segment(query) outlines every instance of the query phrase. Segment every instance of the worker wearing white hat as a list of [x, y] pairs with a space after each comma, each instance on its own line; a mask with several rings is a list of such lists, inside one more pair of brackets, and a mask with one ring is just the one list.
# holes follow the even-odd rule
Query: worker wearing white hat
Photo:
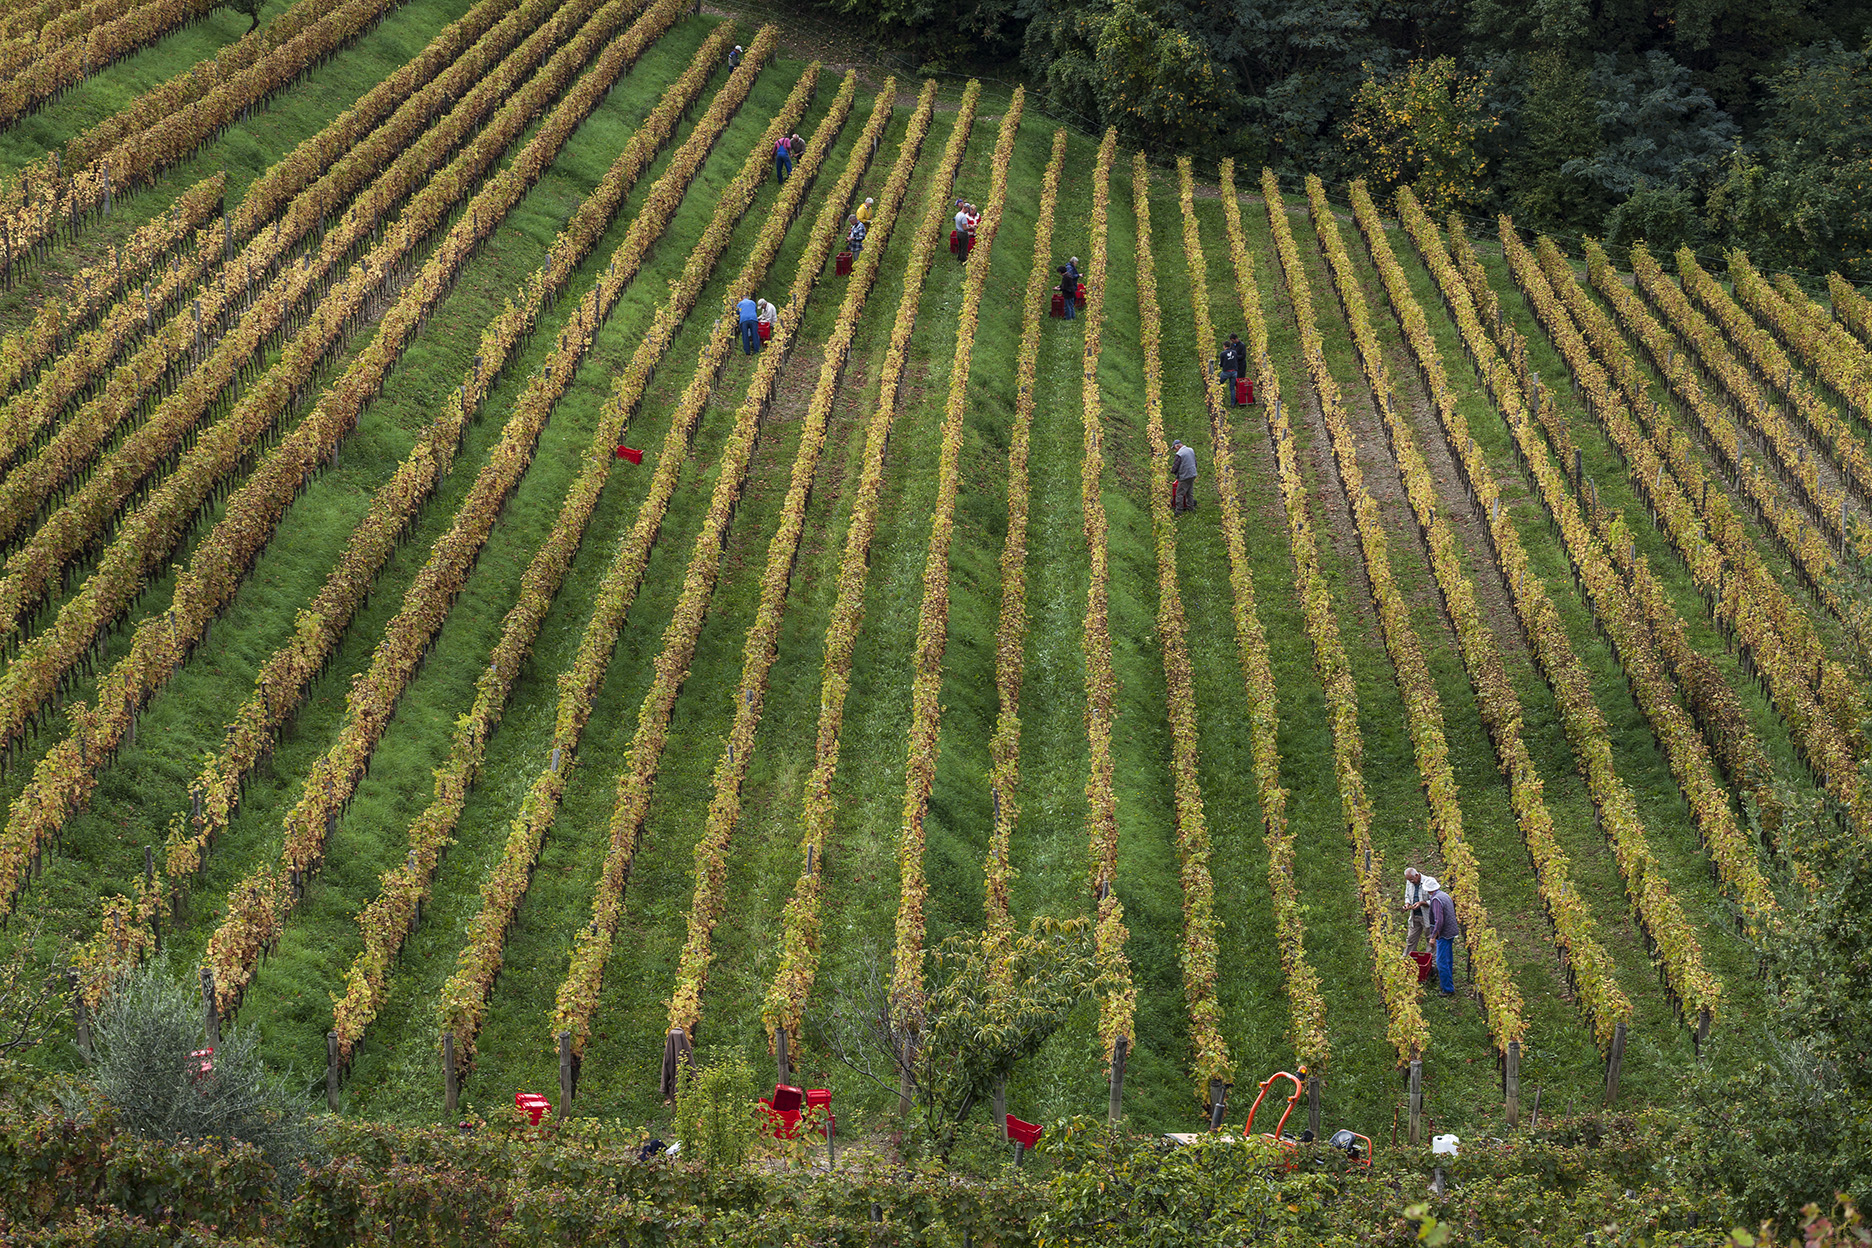
[[1408, 912], [1407, 954], [1416, 952], [1430, 925], [1429, 896], [1440, 888], [1438, 880], [1412, 868], [1405, 871], [1405, 881], [1403, 909]]

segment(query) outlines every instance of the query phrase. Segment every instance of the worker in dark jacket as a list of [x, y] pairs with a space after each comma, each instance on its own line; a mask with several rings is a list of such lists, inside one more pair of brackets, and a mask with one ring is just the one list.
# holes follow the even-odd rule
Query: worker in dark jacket
[[1247, 361], [1246, 348], [1237, 335], [1232, 335], [1221, 351], [1220, 364], [1223, 380], [1231, 403], [1235, 402], [1236, 387], [1234, 381], [1246, 375]]
[[1180, 513], [1194, 510], [1193, 492], [1197, 474], [1194, 449], [1177, 440], [1172, 442], [1173, 476], [1176, 484], [1173, 499], [1173, 510]]
[[1434, 952], [1441, 994], [1446, 997], [1454, 996], [1453, 971], [1453, 947], [1455, 939], [1461, 934], [1452, 899], [1447, 892], [1439, 888], [1427, 895], [1431, 913], [1429, 936]]
[[1063, 296], [1063, 311], [1066, 319], [1075, 319], [1077, 293], [1081, 278], [1075, 259], [1069, 259], [1068, 263], [1059, 269], [1062, 278], [1060, 289]]

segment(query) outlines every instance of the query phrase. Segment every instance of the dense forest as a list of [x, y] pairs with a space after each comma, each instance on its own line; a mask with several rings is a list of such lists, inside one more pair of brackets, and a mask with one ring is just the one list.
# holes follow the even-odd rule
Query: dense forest
[[1865, 197], [1872, 164], [1872, 6], [1847, 0], [1460, 0], [1451, 4], [1395, 0], [824, 0], [825, 6], [918, 53], [929, 66], [956, 69], [1016, 58], [1056, 111], [1118, 128], [1131, 141], [1341, 181], [1356, 176], [1410, 185], [1433, 207], [1479, 214], [1511, 213], [1519, 225], [1552, 233], [1649, 240], [1663, 254], [1680, 245], [1747, 248], [1758, 265], [1814, 274], [1837, 270], [1861, 282], [1872, 281], [1872, 220]]

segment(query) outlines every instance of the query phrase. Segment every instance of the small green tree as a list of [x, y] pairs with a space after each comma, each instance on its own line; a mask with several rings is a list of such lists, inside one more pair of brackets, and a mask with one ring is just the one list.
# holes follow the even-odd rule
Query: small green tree
[[1413, 60], [1401, 73], [1380, 78], [1369, 63], [1364, 66], [1366, 77], [1354, 95], [1354, 112], [1343, 133], [1348, 149], [1366, 165], [1368, 179], [1391, 193], [1407, 184], [1433, 218], [1480, 201], [1486, 160], [1477, 152], [1478, 140], [1497, 124], [1481, 109], [1488, 75], [1462, 75], [1451, 57], [1443, 56], [1431, 61]]
[[1041, 916], [1011, 941], [988, 932], [954, 935], [929, 954], [931, 990], [917, 1029], [894, 1016], [883, 988], [890, 976], [876, 974], [869, 989], [838, 1004], [820, 1027], [833, 1052], [855, 1070], [883, 1083], [882, 1072], [887, 1069], [911, 1090], [918, 1113], [914, 1124], [923, 1143], [945, 1159], [955, 1147], [960, 1127], [1018, 1062], [1034, 1054], [1060, 1027], [1075, 1007], [1118, 986], [1120, 977], [1100, 960], [1090, 919], [1059, 920]]
[[1872, 926], [1866, 922], [1866, 898], [1872, 887], [1872, 849], [1820, 802], [1782, 785], [1780, 846], [1799, 858], [1817, 882], [1809, 889], [1791, 881], [1782, 891], [1782, 907], [1759, 942], [1757, 950], [1772, 1006], [1751, 1041], [1769, 1057], [1726, 1079], [1708, 1071], [1692, 1082], [1686, 1112], [1671, 1119], [1676, 1136], [1667, 1156], [1681, 1184], [1729, 1190], [1744, 1215], [1791, 1225], [1810, 1203], [1829, 1208], [1838, 1193], [1862, 1203], [1872, 1200], [1872, 975]]
[[752, 1151], [762, 1124], [752, 1069], [743, 1053], [736, 1049], [686, 1071], [678, 1090], [671, 1130], [683, 1144], [684, 1154], [716, 1172], [736, 1169]]
[[260, 23], [259, 13], [268, 0], [227, 0], [227, 7], [231, 8], [236, 12], [250, 17], [251, 21], [249, 33], [256, 29]]
[[115, 975], [98, 1019], [91, 1065], [92, 1082], [127, 1130], [167, 1142], [220, 1138], [241, 1140], [258, 1148], [286, 1187], [298, 1179], [298, 1162], [312, 1151], [313, 1135], [305, 1116], [287, 1089], [287, 1076], [270, 1076], [257, 1051], [255, 1028], [228, 1029], [212, 1054], [212, 1070], [204, 1075], [190, 1054], [204, 1046], [199, 1000], [176, 981], [163, 958]]

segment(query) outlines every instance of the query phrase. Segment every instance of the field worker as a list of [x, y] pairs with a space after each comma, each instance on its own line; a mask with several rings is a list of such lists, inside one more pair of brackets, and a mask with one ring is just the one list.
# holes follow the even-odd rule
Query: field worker
[[860, 254], [867, 231], [867, 225], [854, 214], [848, 220], [847, 248], [855, 258]]
[[874, 199], [866, 198], [855, 214], [857, 220], [867, 225], [871, 223], [874, 213]]
[[959, 240], [955, 250], [960, 264], [966, 261], [972, 241], [970, 219], [968, 207], [964, 201], [958, 200], [954, 221], [954, 227]]
[[742, 299], [736, 306], [739, 319], [739, 331], [745, 355], [753, 355], [759, 350], [758, 321], [758, 306], [753, 298], [749, 296]]
[[792, 171], [793, 164], [791, 147], [788, 139], [782, 138], [775, 144], [774, 155], [777, 181], [783, 184]]
[[1197, 475], [1194, 449], [1177, 440], [1172, 442], [1173, 464], [1173, 474], [1175, 481], [1175, 490], [1173, 498], [1173, 509], [1177, 512], [1193, 511], [1194, 507], [1193, 491]]
[[1235, 381], [1246, 374], [1247, 359], [1245, 346], [1236, 334], [1231, 334], [1221, 353], [1220, 360], [1222, 375], [1230, 402], [1234, 403], [1236, 390]]
[[1439, 888], [1427, 892], [1431, 915], [1428, 935], [1433, 947], [1441, 994], [1445, 997], [1454, 997], [1453, 974], [1453, 943], [1461, 931], [1450, 895]]
[[798, 133], [793, 133], [788, 140], [791, 155], [796, 159], [802, 157], [805, 151], [806, 145], [802, 137]]
[[740, 65], [743, 55], [743, 47], [740, 45], [734, 45], [729, 54], [727, 63], [731, 71]]
[[1430, 917], [1427, 897], [1440, 887], [1435, 878], [1424, 875], [1415, 868], [1406, 870], [1403, 908], [1408, 914], [1407, 954], [1415, 953], [1421, 940], [1428, 931]]
[[1074, 319], [1078, 289], [1081, 283], [1081, 277], [1076, 257], [1072, 257], [1061, 270], [1062, 276], [1061, 290], [1064, 295], [1064, 311], [1067, 319]]
[[776, 318], [776, 310], [772, 304], [764, 298], [756, 300], [757, 308], [757, 328], [759, 340], [763, 347], [770, 340]]

